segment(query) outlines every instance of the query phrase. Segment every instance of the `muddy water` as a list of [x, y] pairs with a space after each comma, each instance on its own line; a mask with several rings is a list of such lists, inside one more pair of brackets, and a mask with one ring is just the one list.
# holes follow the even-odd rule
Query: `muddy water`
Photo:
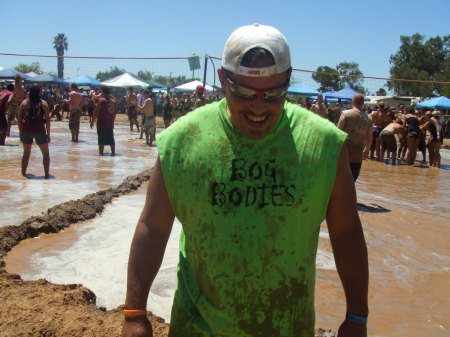
[[77, 199], [102, 189], [118, 185], [127, 176], [135, 174], [153, 166], [157, 153], [157, 148], [145, 146], [136, 131], [131, 133], [126, 125], [115, 125], [116, 156], [111, 158], [109, 146], [105, 146], [105, 157], [98, 156], [97, 136], [95, 128], [90, 130], [87, 122], [81, 122], [80, 143], [70, 143], [70, 132], [66, 121], [62, 122], [52, 122], [51, 129], [50, 160], [50, 169], [51, 179], [45, 180], [43, 176], [42, 156], [37, 145], [33, 145], [28, 169], [29, 179], [21, 176], [20, 165], [23, 151], [19, 140], [17, 126], [12, 127], [12, 137], [7, 138], [6, 142], [7, 146], [0, 147], [0, 160], [2, 171], [0, 178], [0, 226], [19, 223], [30, 216], [37, 215], [46, 210], [50, 207], [72, 199]]
[[[450, 211], [447, 205], [450, 198], [450, 152], [443, 151], [443, 169], [399, 166], [395, 167], [376, 162], [365, 162], [357, 185], [359, 209], [368, 246], [370, 263], [370, 307], [369, 336], [449, 336], [450, 317], [447, 313], [450, 303], [447, 294], [450, 289], [450, 249], [447, 241], [450, 236], [449, 221]], [[102, 215], [91, 221], [73, 227], [59, 234], [48, 235], [23, 242], [8, 255], [7, 264], [8, 271], [21, 274], [25, 279], [46, 278], [57, 283], [82, 283], [92, 289], [98, 296], [98, 304], [111, 308], [123, 303], [125, 291], [126, 267], [129, 246], [136, 222], [144, 201], [145, 186], [135, 193], [119, 198], [106, 208]], [[345, 312], [345, 301], [333, 260], [326, 225], [323, 224], [320, 235], [316, 295], [317, 326], [337, 329]], [[168, 319], [175, 283], [178, 239], [180, 224], [176, 221], [162, 267], [153, 287], [149, 301], [149, 309]], [[130, 133], [124, 130], [125, 135]]]

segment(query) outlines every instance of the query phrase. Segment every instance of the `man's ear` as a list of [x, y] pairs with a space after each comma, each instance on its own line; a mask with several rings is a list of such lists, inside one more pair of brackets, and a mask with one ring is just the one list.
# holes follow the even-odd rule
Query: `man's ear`
[[223, 73], [223, 71], [220, 67], [217, 71], [221, 85], [222, 93], [223, 94], [225, 95], [225, 81]]

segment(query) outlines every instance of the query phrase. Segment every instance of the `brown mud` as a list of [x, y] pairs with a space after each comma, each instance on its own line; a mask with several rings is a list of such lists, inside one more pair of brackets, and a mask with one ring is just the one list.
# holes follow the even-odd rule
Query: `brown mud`
[[[96, 306], [96, 296], [92, 291], [80, 284], [73, 284], [57, 285], [42, 279], [34, 281], [23, 281], [19, 275], [11, 274], [6, 271], [4, 258], [9, 251], [21, 241], [43, 234], [56, 233], [70, 226], [93, 218], [102, 212], [106, 204], [110, 203], [112, 199], [136, 190], [142, 183], [150, 178], [151, 170], [147, 170], [136, 175], [128, 177], [118, 186], [90, 194], [81, 199], [66, 202], [48, 209], [47, 214], [30, 217], [18, 226], [6, 226], [0, 228], [0, 336], [66, 336], [107, 337], [120, 335], [123, 319], [121, 306], [108, 311], [104, 308]], [[153, 327], [153, 336], [158, 337], [166, 337], [170, 326], [161, 318], [149, 313], [148, 315]], [[334, 337], [335, 333], [330, 330], [318, 329], [315, 335], [319, 337]]]

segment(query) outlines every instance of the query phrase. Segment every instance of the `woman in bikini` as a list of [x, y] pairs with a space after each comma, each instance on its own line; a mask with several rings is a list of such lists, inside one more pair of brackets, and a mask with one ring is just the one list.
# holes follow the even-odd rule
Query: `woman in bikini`
[[38, 145], [43, 155], [43, 163], [45, 176], [46, 180], [50, 178], [49, 171], [50, 159], [48, 143], [50, 142], [50, 126], [49, 109], [46, 101], [40, 99], [40, 88], [37, 86], [31, 86], [29, 93], [29, 97], [22, 102], [19, 108], [18, 117], [18, 123], [20, 135], [20, 139], [23, 144], [23, 154], [21, 166], [22, 175], [25, 176], [29, 161], [33, 140], [34, 139]]

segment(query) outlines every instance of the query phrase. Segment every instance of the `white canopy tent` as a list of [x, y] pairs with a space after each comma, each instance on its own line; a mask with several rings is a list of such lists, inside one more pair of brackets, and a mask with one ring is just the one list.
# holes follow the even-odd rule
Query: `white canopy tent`
[[[199, 80], [195, 80], [181, 85], [174, 88], [174, 92], [195, 92], [198, 85], [202, 85], [203, 87], [203, 82], [197, 81]], [[214, 91], [213, 87], [207, 84], [205, 84], [205, 88], [206, 92], [210, 93]]]
[[30, 77], [35, 77], [39, 75], [34, 72], [29, 72], [25, 74], [28, 75]]
[[101, 85], [103, 85], [111, 87], [122, 87], [124, 88], [129, 87], [133, 87], [148, 88], [149, 84], [139, 79], [128, 73], [124, 73], [124, 74], [118, 76], [101, 82]]

